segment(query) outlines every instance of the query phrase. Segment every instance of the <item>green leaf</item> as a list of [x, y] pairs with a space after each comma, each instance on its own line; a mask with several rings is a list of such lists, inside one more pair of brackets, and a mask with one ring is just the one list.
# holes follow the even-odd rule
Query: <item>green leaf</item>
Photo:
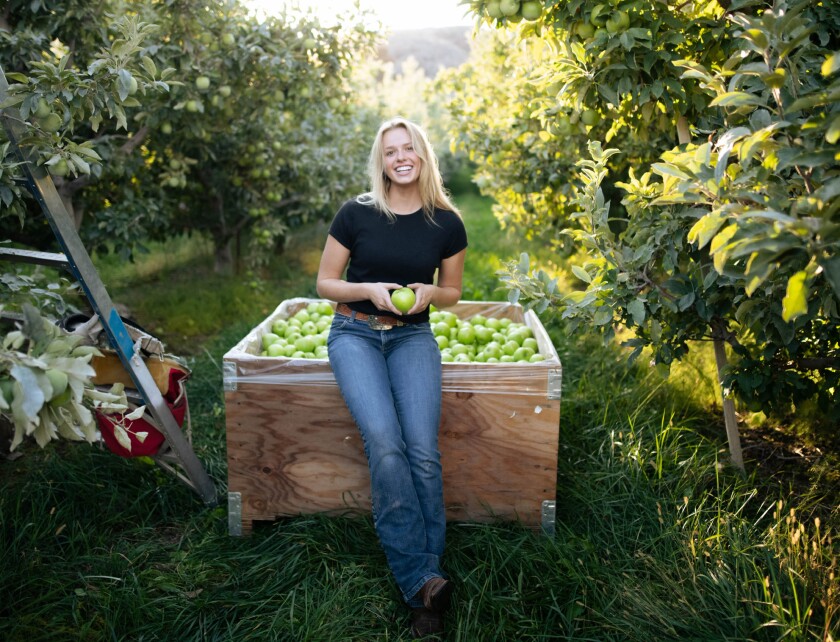
[[524, 252], [520, 254], [520, 260], [516, 270], [524, 274], [527, 274], [530, 268], [530, 259], [527, 253]]
[[643, 324], [646, 317], [646, 310], [644, 301], [640, 299], [635, 299], [627, 305], [627, 310], [632, 317], [635, 324], [640, 326]]
[[830, 144], [835, 144], [840, 138], [840, 115], [836, 115], [830, 124], [826, 133], [825, 137], [826, 141]]
[[613, 314], [611, 308], [608, 306], [602, 306], [597, 309], [594, 315], [593, 319], [593, 323], [597, 326], [602, 326], [607, 324], [611, 322], [613, 318]]
[[579, 266], [573, 265], [572, 267], [572, 271], [575, 276], [581, 280], [587, 283], [591, 283], [592, 280], [590, 275], [583, 268]]
[[145, 55], [141, 57], [141, 62], [144, 68], [149, 75], [153, 78], [156, 76], [157, 72], [156, 66], [153, 60], [149, 57]]
[[20, 384], [20, 388], [23, 394], [16, 395], [12, 405], [16, 418], [24, 417], [30, 422], [34, 422], [46, 399], [43, 391], [40, 386], [33, 370], [28, 367], [19, 364], [15, 364], [9, 371], [12, 377]]
[[710, 102], [709, 106], [735, 107], [748, 105], [763, 106], [764, 102], [761, 98], [750, 93], [746, 92], [734, 91], [736, 92], [727, 92], [718, 96]]
[[687, 240], [691, 243], [697, 243], [697, 248], [701, 249], [708, 244], [715, 235], [722, 225], [727, 219], [718, 212], [713, 212], [704, 216], [694, 224], [688, 233]]
[[820, 264], [824, 271], [827, 280], [831, 286], [837, 299], [840, 301], [840, 256], [835, 256], [828, 259], [821, 260]]
[[840, 52], [834, 52], [825, 59], [821, 66], [821, 74], [826, 77], [840, 70]]
[[761, 49], [767, 48], [769, 44], [769, 41], [766, 33], [760, 29], [752, 28], [753, 29], [748, 29], [744, 32], [743, 37], [750, 39], [755, 45]]
[[735, 223], [725, 228], [713, 238], [710, 247], [710, 254], [714, 255], [714, 263], [715, 269], [723, 275], [725, 264], [728, 258], [728, 254], [727, 247], [729, 242], [738, 230], [738, 227]]
[[673, 165], [666, 163], [653, 163], [650, 168], [656, 173], [662, 176], [671, 176], [685, 180], [689, 180], [692, 178], [687, 174]]
[[807, 313], [807, 298], [808, 290], [805, 284], [808, 272], [800, 271], [789, 278], [787, 285], [786, 292], [782, 302], [782, 318], [787, 322], [803, 314]]

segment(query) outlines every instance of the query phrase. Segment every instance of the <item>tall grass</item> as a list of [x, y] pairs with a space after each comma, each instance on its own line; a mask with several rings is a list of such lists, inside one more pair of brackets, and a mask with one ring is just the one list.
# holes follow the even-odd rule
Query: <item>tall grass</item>
[[[557, 318], [544, 320], [562, 358], [564, 373], [558, 476], [556, 536], [550, 538], [512, 523], [450, 525], [445, 565], [457, 582], [455, 606], [447, 617], [449, 639], [466, 642], [506, 640], [649, 641], [670, 640], [835, 640], [840, 623], [837, 569], [838, 495], [816, 485], [805, 491], [727, 468], [721, 419], [707, 404], [640, 363], [629, 368], [622, 352], [589, 335], [567, 336]], [[407, 616], [381, 553], [369, 518], [301, 516], [258, 526], [248, 538], [228, 537], [225, 506], [205, 507], [190, 491], [145, 460], [123, 460], [98, 447], [62, 443], [43, 450], [27, 447], [22, 458], [0, 462], [0, 638], [11, 641], [98, 640], [313, 640], [408, 640]], [[188, 349], [193, 370], [189, 390], [195, 448], [224, 498], [226, 485], [221, 356], [283, 298], [312, 294], [312, 279], [326, 228], [318, 225], [297, 235], [271, 278], [254, 288], [210, 275], [210, 264], [200, 254], [159, 273], [121, 280], [117, 293], [131, 304], [140, 323], [165, 329], [164, 340]], [[526, 245], [497, 233], [487, 202], [473, 195], [459, 198], [471, 236], [464, 298], [504, 299], [488, 274]], [[185, 307], [209, 329], [190, 335], [178, 328]], [[236, 303], [233, 311], [208, 305], [213, 298]], [[182, 304], [166, 289], [180, 289]]]

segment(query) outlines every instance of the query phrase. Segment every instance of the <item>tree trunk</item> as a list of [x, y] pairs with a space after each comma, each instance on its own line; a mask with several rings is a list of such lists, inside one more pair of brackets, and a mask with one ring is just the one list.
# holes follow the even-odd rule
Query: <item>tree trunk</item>
[[744, 468], [737, 418], [735, 412], [734, 403], [732, 399], [727, 397], [722, 384], [723, 378], [722, 373], [727, 364], [727, 360], [724, 341], [718, 338], [714, 338], [714, 350], [719, 382], [721, 386], [722, 403], [731, 460], [733, 465], [743, 472]]
[[224, 241], [216, 238], [215, 245], [214, 272], [221, 275], [229, 275], [233, 274], [233, 262], [232, 243], [230, 239]]
[[[723, 411], [731, 461], [739, 470], [744, 471], [744, 467], [739, 432], [739, 428], [733, 400], [727, 396], [723, 387], [723, 378], [722, 373], [727, 364], [724, 339], [716, 328], [712, 327], [712, 332], [718, 379], [720, 386]], [[679, 144], [684, 145], [690, 143], [690, 130], [688, 122], [684, 116], [679, 116], [676, 124]]]

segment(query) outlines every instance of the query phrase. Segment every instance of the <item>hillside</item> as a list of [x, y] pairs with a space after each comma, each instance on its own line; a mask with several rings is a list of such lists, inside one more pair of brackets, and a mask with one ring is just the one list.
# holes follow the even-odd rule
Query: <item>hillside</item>
[[434, 77], [441, 68], [456, 67], [465, 61], [469, 55], [471, 27], [445, 27], [434, 29], [403, 30], [393, 32], [379, 51], [380, 58], [387, 62], [393, 62], [397, 71], [406, 59], [413, 57], [428, 77]]

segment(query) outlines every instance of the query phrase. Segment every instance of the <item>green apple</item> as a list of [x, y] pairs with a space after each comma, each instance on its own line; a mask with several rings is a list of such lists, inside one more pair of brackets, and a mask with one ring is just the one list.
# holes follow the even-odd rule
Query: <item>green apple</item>
[[62, 117], [52, 111], [44, 118], [39, 121], [41, 127], [44, 131], [52, 133], [57, 132], [61, 127], [63, 123]]
[[43, 119], [50, 115], [51, 111], [50, 106], [44, 98], [39, 98], [36, 104], [36, 106], [33, 112], [34, 116], [39, 119]]
[[511, 356], [521, 347], [520, 344], [513, 340], [509, 340], [502, 345], [502, 351], [504, 355]]
[[205, 90], [209, 88], [210, 84], [210, 78], [206, 76], [202, 75], [197, 77], [195, 81], [195, 86], [200, 90]]
[[484, 326], [479, 325], [474, 327], [474, 330], [477, 342], [481, 344], [486, 344], [491, 341], [493, 336], [494, 332], [491, 328]]
[[500, 19], [503, 15], [500, 4], [501, 4], [500, 0], [491, 0], [486, 4], [486, 9], [488, 16], [492, 19]]
[[585, 109], [580, 115], [580, 119], [583, 124], [590, 127], [598, 124], [601, 120], [601, 115], [596, 111], [592, 109]]
[[459, 343], [453, 344], [455, 345], [450, 344], [449, 349], [450, 353], [455, 356], [462, 354], [468, 354], [468, 349], [466, 345]]
[[412, 289], [404, 287], [393, 291], [391, 295], [391, 300], [395, 307], [403, 313], [408, 312], [414, 305], [416, 301], [416, 295]]
[[263, 349], [267, 349], [270, 345], [276, 342], [280, 339], [279, 335], [272, 332], [267, 332], [262, 335], [261, 341]]
[[442, 321], [437, 321], [432, 327], [433, 333], [437, 336], [443, 336], [448, 337], [451, 329], [448, 324]]
[[318, 310], [321, 315], [328, 315], [333, 316], [334, 312], [332, 305], [327, 301], [321, 301], [318, 306]]
[[609, 16], [609, 7], [603, 4], [599, 4], [594, 7], [591, 12], [589, 18], [589, 22], [596, 27], [604, 27]]
[[476, 340], [476, 332], [474, 328], [467, 323], [457, 330], [457, 338], [460, 343], [469, 345], [470, 344], [474, 344]]
[[527, 361], [536, 353], [530, 348], [520, 347], [514, 351], [513, 356], [515, 361]]
[[520, 7], [520, 0], [501, 0], [499, 6], [501, 12], [503, 16], [510, 17], [515, 15], [519, 13]]
[[49, 167], [48, 165], [48, 170], [51, 175], [60, 177], [64, 177], [68, 175], [69, 171], [69, 166], [67, 160], [62, 158]]
[[235, 36], [231, 33], [224, 33], [221, 38], [222, 44], [229, 47], [235, 44], [236, 40]]
[[625, 31], [630, 26], [630, 21], [628, 13], [621, 10], [617, 10], [610, 15], [605, 24], [605, 27], [610, 34], [614, 34]]
[[277, 342], [271, 344], [266, 348], [266, 352], [268, 356], [275, 357], [281, 357], [287, 355], [285, 354], [288, 344], [284, 343]]
[[538, 19], [542, 13], [542, 3], [536, 0], [527, 0], [521, 4], [521, 13], [524, 19], [533, 21]]
[[305, 335], [300, 338], [294, 342], [295, 349], [306, 353], [314, 352], [314, 351], [317, 346], [315, 340], [311, 335]]

